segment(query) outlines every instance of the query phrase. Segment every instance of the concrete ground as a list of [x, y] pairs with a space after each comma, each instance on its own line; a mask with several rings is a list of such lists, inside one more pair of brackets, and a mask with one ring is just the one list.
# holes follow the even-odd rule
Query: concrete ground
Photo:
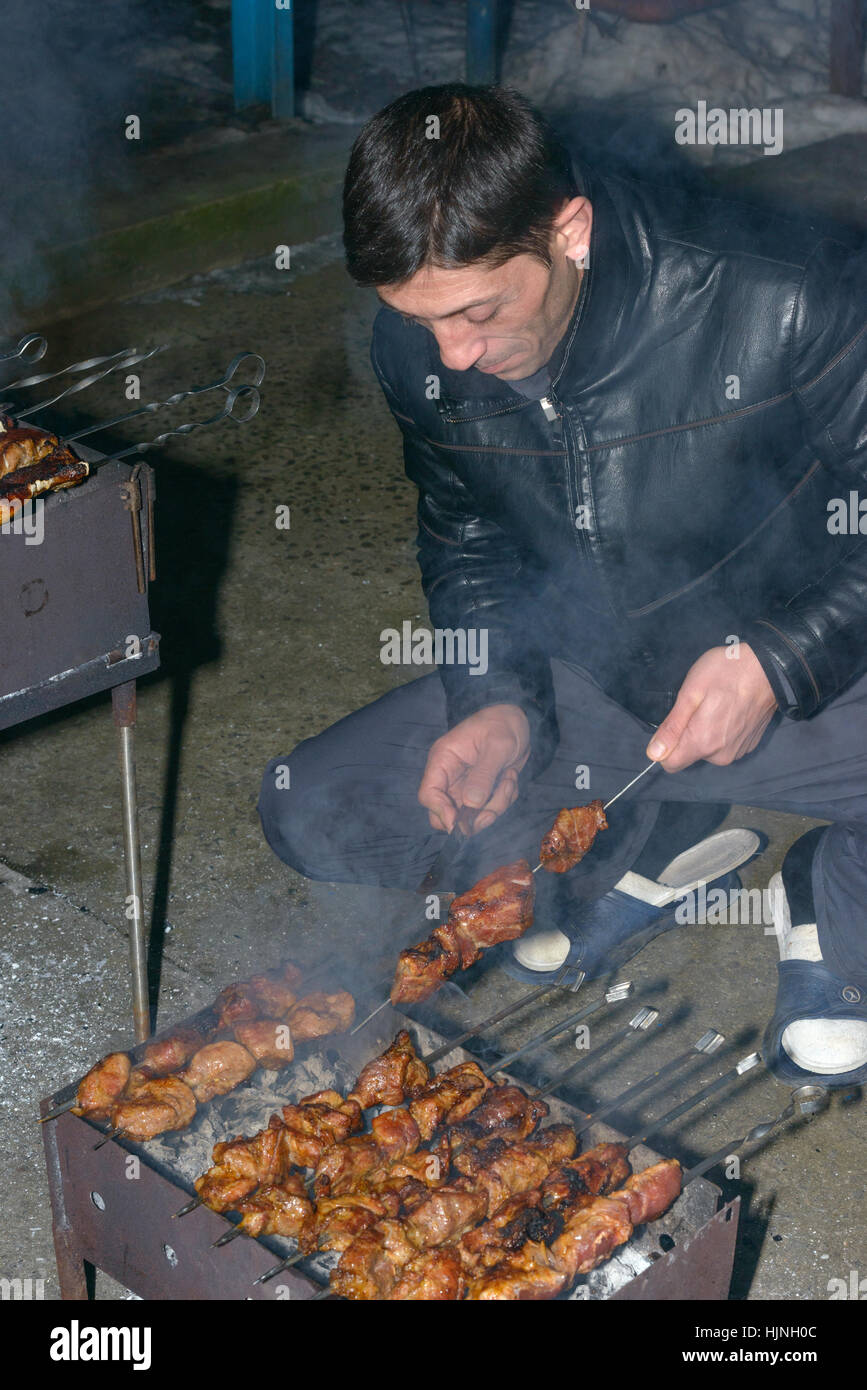
[[[199, 432], [152, 455], [157, 472], [158, 578], [151, 591], [152, 624], [162, 635], [163, 669], [140, 687], [137, 744], [145, 878], [153, 903], [161, 1027], [189, 1014], [231, 979], [289, 956], [312, 965], [327, 949], [357, 981], [363, 964], [370, 1003], [398, 947], [427, 931], [417, 896], [310, 883], [282, 866], [263, 843], [255, 810], [261, 768], [269, 758], [391, 687], [401, 675], [378, 661], [380, 629], [426, 615], [413, 555], [414, 496], [403, 477], [398, 436], [366, 361], [374, 297], [352, 288], [341, 265], [335, 236], [294, 250], [290, 272], [255, 261], [71, 317], [50, 329], [51, 360], [59, 363], [123, 347], [171, 344], [145, 368], [142, 399], [161, 399], [183, 386], [213, 380], [238, 350], [258, 351], [269, 361], [261, 411], [250, 425]], [[45, 1279], [45, 1297], [58, 1298], [36, 1107], [38, 1099], [78, 1076], [101, 1053], [130, 1042], [118, 773], [109, 702], [102, 696], [0, 735], [4, 792], [0, 818], [0, 947], [5, 1005], [0, 1036], [6, 1199], [0, 1246], [0, 1275]], [[724, 1186], [745, 1201], [733, 1298], [827, 1298], [828, 1281], [865, 1268], [863, 1156], [867, 1114], [859, 1096], [836, 1093], [829, 1113], [809, 1124], [791, 1124]], [[575, 1096], [589, 1108], [689, 1045], [710, 1024], [724, 1030], [737, 1057], [757, 1046], [774, 997], [776, 941], [756, 926], [690, 927], [663, 937], [628, 965], [638, 1002], [658, 1004], [666, 1027], [583, 1073]], [[789, 1090], [756, 1071], [656, 1141], [658, 1148], [691, 1161], [782, 1110]], [[807, 820], [734, 807], [728, 821], [766, 831], [769, 847], [745, 874], [746, 886], [764, 886]], [[521, 989], [494, 966], [473, 982], [471, 1004], [455, 993], [442, 1000], [454, 1028], [458, 1015], [478, 1017]], [[120, 384], [111, 378], [86, 394], [89, 417], [117, 414], [125, 407]], [[514, 1045], [541, 1021], [538, 1009], [505, 1028], [498, 1042]], [[565, 1066], [569, 1047], [553, 1043], [544, 1063]], [[101, 1277], [97, 1296], [123, 1299], [125, 1291]], [[291, 530], [275, 528], [275, 507], [291, 507]], [[612, 1019], [594, 1033], [600, 1043], [620, 1021]], [[546, 1021], [574, 1005], [547, 1004]]]

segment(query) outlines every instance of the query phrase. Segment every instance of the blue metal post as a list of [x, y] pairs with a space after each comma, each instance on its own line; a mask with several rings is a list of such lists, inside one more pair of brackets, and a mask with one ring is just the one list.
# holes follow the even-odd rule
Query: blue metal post
[[496, 82], [497, 70], [496, 36], [497, 22], [497, 0], [467, 0], [466, 59], [466, 81], [471, 84], [490, 84]]
[[271, 99], [272, 114], [275, 119], [287, 119], [295, 115], [294, 58], [294, 23], [293, 0], [270, 0], [273, 7], [273, 53]]
[[259, 103], [267, 103], [271, 100], [273, 30], [272, 9], [274, 0], [232, 0], [232, 39], [234, 103], [236, 109]]

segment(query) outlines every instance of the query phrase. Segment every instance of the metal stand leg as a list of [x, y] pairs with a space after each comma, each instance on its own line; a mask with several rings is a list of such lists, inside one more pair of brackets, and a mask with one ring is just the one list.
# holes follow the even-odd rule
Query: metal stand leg
[[134, 730], [136, 719], [136, 682], [131, 681], [112, 688], [113, 717], [119, 736], [119, 752], [121, 772], [124, 846], [127, 889], [127, 917], [129, 922], [130, 963], [132, 983], [134, 1030], [136, 1042], [144, 1041], [150, 1034], [150, 1025], [143, 909], [141, 862], [134, 749]]

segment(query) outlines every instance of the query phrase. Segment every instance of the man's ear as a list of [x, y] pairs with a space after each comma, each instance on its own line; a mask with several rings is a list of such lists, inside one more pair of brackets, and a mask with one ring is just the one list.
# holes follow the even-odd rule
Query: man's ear
[[581, 260], [588, 254], [593, 216], [592, 205], [586, 197], [578, 196], [564, 203], [554, 220], [555, 243], [559, 251], [568, 258], [574, 260]]

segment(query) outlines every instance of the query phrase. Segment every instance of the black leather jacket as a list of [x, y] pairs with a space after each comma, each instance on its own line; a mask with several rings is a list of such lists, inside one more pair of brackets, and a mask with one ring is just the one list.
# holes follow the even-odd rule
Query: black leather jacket
[[405, 439], [406, 472], [419, 489], [419, 557], [432, 623], [439, 628], [488, 628], [489, 670], [482, 676], [456, 665], [441, 667], [451, 725], [491, 702], [515, 702], [531, 717], [536, 768], [550, 756], [556, 732], [549, 657], [587, 668], [611, 696], [648, 723], [664, 718], [690, 665], [705, 651], [735, 637], [752, 645], [787, 716], [810, 717], [867, 668], [867, 547], [862, 536], [829, 531], [828, 500], [867, 492], [867, 253], [747, 207], [582, 171], [594, 216], [588, 264], [546, 409], [487, 374], [444, 369], [432, 334], [385, 308], [376, 317], [372, 363]]

